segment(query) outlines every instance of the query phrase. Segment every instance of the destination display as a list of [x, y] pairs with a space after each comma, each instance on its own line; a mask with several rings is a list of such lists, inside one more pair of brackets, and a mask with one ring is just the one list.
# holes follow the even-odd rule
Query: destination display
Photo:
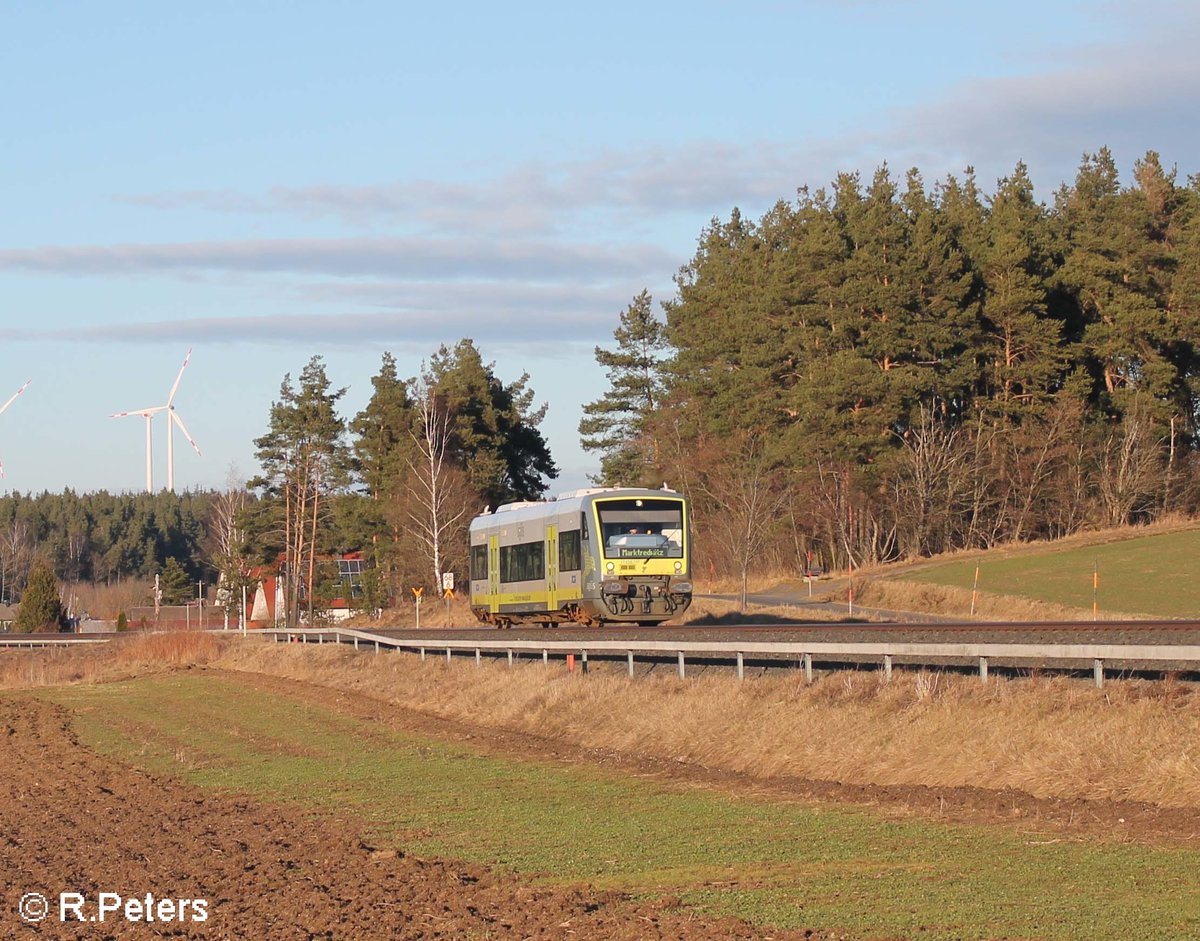
[[666, 544], [661, 546], [645, 547], [635, 547], [625, 546], [619, 547], [619, 558], [667, 558], [669, 548]]

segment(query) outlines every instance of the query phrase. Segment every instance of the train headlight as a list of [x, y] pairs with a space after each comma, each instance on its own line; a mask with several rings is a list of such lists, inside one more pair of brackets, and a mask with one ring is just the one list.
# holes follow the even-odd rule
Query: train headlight
[[682, 563], [678, 561], [674, 563], [674, 571], [678, 574], [682, 572]]
[[606, 572], [612, 573], [615, 569], [615, 564], [612, 562], [608, 562], [606, 566]]

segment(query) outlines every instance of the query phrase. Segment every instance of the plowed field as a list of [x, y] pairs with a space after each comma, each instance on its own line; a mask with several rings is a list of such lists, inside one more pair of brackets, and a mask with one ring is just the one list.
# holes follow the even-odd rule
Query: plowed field
[[[285, 941], [292, 939], [639, 938], [718, 939], [763, 937], [761, 932], [735, 920], [696, 921], [660, 905], [632, 902], [619, 893], [576, 887], [537, 887], [477, 865], [415, 857], [370, 846], [357, 835], [352, 822], [312, 816], [292, 806], [276, 806], [219, 795], [131, 769], [89, 750], [74, 736], [67, 710], [23, 694], [0, 699], [0, 937], [132, 939], [183, 937]], [[17, 908], [27, 893], [39, 893], [48, 900], [48, 915], [37, 924], [24, 923]], [[135, 900], [133, 919], [122, 910], [98, 917], [100, 892]], [[71, 909], [60, 919], [59, 893], [81, 893], [83, 924]], [[195, 921], [196, 905], [187, 906], [180, 921], [178, 899], [205, 900], [205, 921]], [[173, 900], [163, 920], [147, 921], [162, 899]], [[777, 938], [826, 937], [815, 933], [774, 933]]]

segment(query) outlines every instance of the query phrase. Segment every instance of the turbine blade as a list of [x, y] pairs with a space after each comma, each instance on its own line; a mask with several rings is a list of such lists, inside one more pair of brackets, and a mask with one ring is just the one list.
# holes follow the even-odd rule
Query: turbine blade
[[168, 407], [172, 404], [184, 372], [190, 359], [192, 348], [189, 348], [171, 390], [166, 404]]
[[194, 439], [190, 435], [182, 419], [173, 408], [170, 412], [170, 417], [178, 426], [184, 435], [188, 442], [198, 455], [203, 456], [200, 448]]
[[144, 417], [164, 410], [168, 407], [164, 405], [147, 408], [120, 412], [112, 414], [108, 417], [113, 418], [137, 416]]
[[[25, 382], [0, 408], [0, 413], [3, 413], [25, 390], [30, 384], [32, 380], [30, 379]], [[0, 471], [0, 475], [2, 475], [2, 471]]]

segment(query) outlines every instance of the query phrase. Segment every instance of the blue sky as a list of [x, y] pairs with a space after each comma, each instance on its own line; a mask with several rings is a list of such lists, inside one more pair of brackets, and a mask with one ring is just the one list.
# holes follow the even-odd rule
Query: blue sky
[[[109, 420], [112, 412], [162, 404], [188, 347], [195, 348], [175, 403], [205, 456], [176, 439], [176, 488], [223, 486], [232, 468], [247, 478], [257, 470], [252, 451], [283, 377], [321, 353], [350, 417], [365, 404], [385, 349], [409, 375], [439, 346], [469, 335], [506, 382], [526, 372], [549, 413], [542, 427], [563, 474], [551, 492], [583, 485], [597, 462], [578, 447], [579, 408], [607, 388], [592, 347], [609, 343], [620, 312], [643, 287], [665, 300], [707, 221], [738, 207], [753, 218], [803, 185], [821, 186], [843, 170], [920, 167], [928, 182], [973, 164], [985, 189], [1023, 159], [1044, 197], [1073, 175], [1082, 154], [1109, 145], [1126, 175], [1143, 151], [1154, 148], [1184, 178], [1199, 171], [1200, 7], [1180, 2], [924, 2], [899, 0], [568, 4], [234, 3], [0, 2], [0, 404], [29, 377], [32, 386], [0, 419], [1, 490], [138, 490], [145, 486], [142, 419]], [[165, 483], [165, 423], [155, 426], [155, 485]]]

